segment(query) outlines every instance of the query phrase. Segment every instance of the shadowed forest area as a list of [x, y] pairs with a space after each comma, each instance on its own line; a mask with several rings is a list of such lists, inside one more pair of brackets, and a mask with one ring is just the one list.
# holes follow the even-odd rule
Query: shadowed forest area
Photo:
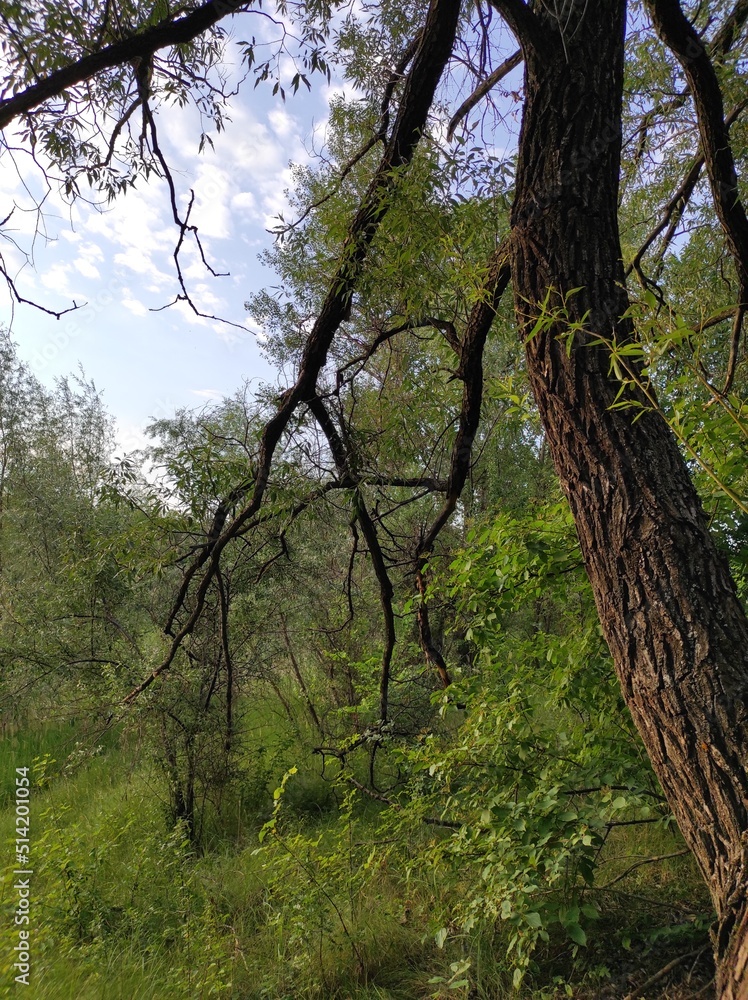
[[[748, 301], [746, 70], [748, 3], [598, 0], [327, 4], [74, 3], [61, 20], [53, 3], [37, 0], [23, 9], [1, 2], [7, 75], [0, 124], [21, 128], [20, 149], [41, 157], [71, 200], [88, 188], [110, 199], [151, 176], [172, 206], [179, 299], [200, 311], [182, 264], [187, 244], [203, 253], [184, 178], [173, 175], [158, 139], [158, 121], [178, 102], [195, 102], [206, 120], [199, 147], [229, 124], [230, 88], [221, 73], [229, 44], [240, 49], [248, 79], [291, 101], [294, 90], [345, 79], [353, 97], [333, 96], [323, 152], [295, 170], [290, 212], [266, 257], [277, 283], [246, 302], [278, 381], [152, 421], [148, 447], [122, 456], [100, 390], [82, 372], [44, 387], [6, 329], [0, 342], [0, 829], [2, 990], [46, 1000], [136, 1000], [223, 997], [238, 1000], [544, 1000], [610, 998], [748, 1000], [748, 462], [748, 381], [743, 323]], [[252, 33], [269, 13], [284, 30], [276, 46], [260, 45]], [[14, 275], [4, 270], [11, 296], [24, 297]]]

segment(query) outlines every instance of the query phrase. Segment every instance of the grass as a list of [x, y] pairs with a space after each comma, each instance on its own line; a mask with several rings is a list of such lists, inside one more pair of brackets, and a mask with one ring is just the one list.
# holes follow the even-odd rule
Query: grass
[[[512, 990], [502, 928], [451, 935], [440, 949], [435, 940], [437, 906], [447, 906], [465, 890], [460, 871], [438, 870], [424, 863], [422, 849], [435, 830], [419, 827], [396, 845], [377, 841], [380, 804], [365, 802], [341, 819], [336, 796], [311, 765], [286, 786], [281, 826], [260, 845], [257, 834], [272, 810], [272, 788], [300, 750], [297, 737], [255, 708], [247, 721], [253, 747], [264, 747], [264, 764], [246, 770], [247, 786], [213, 818], [207, 848], [198, 855], [181, 830], [168, 827], [166, 789], [138, 747], [124, 742], [66, 769], [60, 766], [32, 797], [33, 903], [32, 986], [23, 993], [32, 1000], [173, 1000], [221, 997], [231, 1000], [480, 1000], [622, 996], [672, 956], [706, 940], [707, 895], [689, 856], [639, 866], [615, 881], [641, 859], [675, 853], [681, 844], [676, 834], [660, 827], [620, 828], [608, 837], [597, 885], [587, 896], [598, 904], [602, 917], [589, 931], [589, 945], [574, 955], [568, 941], [556, 933], [536, 956], [537, 965], [519, 992]], [[16, 931], [13, 925], [12, 854], [9, 846], [0, 907], [0, 996], [15, 995], [10, 966]], [[60, 750], [75, 744], [61, 727], [46, 727], [2, 747], [6, 781], [21, 753], [62, 757]], [[0, 845], [15, 837], [11, 804], [0, 810]]]

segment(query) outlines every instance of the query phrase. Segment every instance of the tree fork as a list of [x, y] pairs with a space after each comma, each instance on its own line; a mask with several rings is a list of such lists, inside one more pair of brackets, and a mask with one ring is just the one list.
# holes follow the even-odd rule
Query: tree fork
[[358, 471], [358, 458], [345, 431], [339, 433], [321, 398], [315, 394], [308, 402], [310, 410], [326, 437], [341, 481], [351, 480], [353, 520], [358, 523], [368, 546], [369, 554], [378, 584], [384, 627], [384, 645], [380, 678], [379, 724], [388, 722], [389, 700], [389, 690], [392, 660], [396, 642], [395, 616], [393, 606], [394, 589], [388, 573], [385, 556], [380, 543], [376, 526], [367, 508]]
[[[252, 520], [262, 505], [276, 449], [293, 414], [316, 390], [317, 379], [327, 359], [329, 348], [339, 327], [349, 316], [352, 298], [365, 263], [369, 247], [388, 208], [387, 195], [395, 185], [397, 170], [409, 164], [420, 140], [437, 87], [452, 53], [460, 10], [460, 0], [431, 0], [412, 66], [405, 83], [399, 109], [382, 158], [352, 221], [342, 250], [340, 262], [303, 349], [296, 383], [282, 395], [276, 413], [263, 427], [254, 476], [244, 495], [251, 491], [251, 498], [211, 544], [209, 554], [199, 556], [197, 562], [207, 564], [195, 592], [195, 605], [185, 623], [174, 636], [168, 652], [160, 664], [123, 699], [123, 706], [129, 705], [170, 667], [184, 639], [191, 633], [203, 611], [205, 597], [223, 550]], [[180, 604], [172, 610], [168, 620], [173, 623], [187, 595], [187, 588], [180, 589]], [[194, 565], [186, 571], [190, 578], [198, 574]]]
[[[617, 217], [626, 0], [606, 0], [574, 7], [569, 23], [557, 20], [545, 7], [533, 12], [520, 0], [496, 4], [519, 36], [525, 57], [525, 99], [512, 218], [512, 270], [517, 318], [526, 348], [529, 375], [558, 474], [571, 506], [600, 618], [626, 700], [672, 810], [708, 884], [718, 917], [714, 941], [719, 1000], [748, 1000], [748, 778], [745, 765], [748, 736], [748, 623], [724, 559], [717, 553], [696, 491], [665, 419], [649, 409], [634, 423], [632, 410], [611, 409], [620, 387], [610, 374], [607, 349], [589, 345], [591, 334], [621, 341], [634, 335], [629, 322]], [[539, 332], [529, 337], [539, 318]]]

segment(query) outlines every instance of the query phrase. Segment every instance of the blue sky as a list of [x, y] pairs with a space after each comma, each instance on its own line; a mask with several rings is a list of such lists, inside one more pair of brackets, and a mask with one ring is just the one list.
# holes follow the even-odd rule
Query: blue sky
[[[0, 299], [0, 321], [10, 326], [21, 356], [45, 385], [82, 367], [87, 377], [95, 382], [118, 425], [118, 453], [134, 450], [147, 442], [142, 430], [150, 419], [168, 417], [180, 406], [195, 407], [234, 393], [245, 380], [275, 380], [276, 374], [260, 354], [257, 332], [243, 306], [252, 293], [276, 283], [276, 276], [258, 261], [259, 253], [273, 244], [269, 231], [280, 211], [288, 215], [285, 191], [293, 185], [289, 164], [307, 163], [323, 144], [330, 98], [351, 89], [314, 73], [311, 93], [302, 87], [284, 103], [268, 83], [254, 87], [251, 76], [232, 105], [225, 132], [212, 136], [215, 146], [198, 154], [201, 125], [196, 108], [162, 107], [157, 117], [160, 144], [172, 169], [183, 211], [192, 188], [196, 196], [191, 221], [198, 225], [207, 258], [215, 270], [231, 274], [216, 279], [205, 269], [193, 244], [185, 245], [180, 259], [191, 296], [201, 310], [241, 325], [242, 329], [195, 316], [185, 302], [156, 313], [179, 293], [172, 253], [179, 233], [172, 219], [166, 183], [156, 178], [138, 185], [103, 211], [81, 199], [69, 205], [56, 189], [47, 191], [42, 219], [32, 209], [42, 190], [40, 173], [26, 154], [0, 157], [0, 218], [17, 206], [3, 233], [17, 242], [18, 248], [6, 239], [0, 250], [22, 296], [59, 311], [76, 302], [82, 307], [58, 320], [28, 305], [13, 305], [9, 294]], [[223, 68], [240, 72], [239, 46], [229, 43]], [[286, 81], [295, 72], [291, 63], [281, 68]], [[247, 27], [234, 18], [234, 37]], [[451, 80], [449, 85], [456, 95], [462, 81]], [[498, 62], [511, 50], [493, 53]], [[252, 18], [253, 29], [265, 22]]]
[[302, 89], [284, 103], [267, 84], [253, 89], [251, 78], [233, 104], [226, 131], [212, 137], [216, 148], [197, 153], [201, 127], [194, 108], [163, 107], [158, 117], [159, 138], [185, 203], [191, 187], [196, 192], [192, 220], [198, 225], [206, 255], [215, 270], [231, 272], [229, 277], [212, 278], [192, 245], [186, 246], [180, 259], [193, 300], [200, 309], [244, 326], [244, 330], [197, 317], [184, 302], [158, 313], [149, 311], [171, 302], [179, 291], [172, 256], [178, 232], [172, 220], [165, 182], [155, 179], [140, 183], [103, 212], [79, 199], [71, 206], [54, 190], [47, 196], [42, 224], [46, 238], [34, 234], [37, 222], [31, 195], [40, 191], [39, 178], [27, 157], [0, 160], [1, 215], [5, 216], [13, 203], [17, 209], [5, 230], [34, 261], [25, 265], [22, 252], [6, 242], [1, 250], [21, 295], [58, 311], [76, 302], [83, 307], [57, 320], [27, 305], [12, 305], [9, 295], [0, 301], [0, 320], [10, 326], [21, 356], [45, 385], [83, 366], [86, 376], [94, 381], [117, 420], [119, 451], [128, 451], [145, 443], [142, 430], [149, 419], [170, 416], [178, 406], [195, 406], [233, 393], [245, 379], [273, 379], [275, 374], [261, 356], [253, 326], [243, 306], [252, 293], [275, 282], [274, 274], [258, 261], [258, 254], [273, 243], [267, 230], [286, 205], [284, 193], [291, 185], [289, 163], [308, 162], [311, 134], [325, 126], [331, 94], [339, 91], [317, 74], [311, 94]]

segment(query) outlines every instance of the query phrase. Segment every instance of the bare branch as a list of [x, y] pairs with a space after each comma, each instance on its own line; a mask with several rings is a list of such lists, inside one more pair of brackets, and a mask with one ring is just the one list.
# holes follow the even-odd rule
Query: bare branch
[[409, 321], [381, 331], [374, 339], [365, 352], [349, 361], [338, 369], [336, 379], [338, 390], [344, 382], [343, 374], [351, 368], [357, 365], [363, 365], [371, 358], [381, 345], [398, 334], [431, 326], [443, 333], [444, 337], [455, 352], [459, 355], [460, 346], [454, 325], [451, 321], [430, 317]]
[[77, 310], [82, 307], [73, 300], [73, 305], [61, 310], [55, 310], [42, 305], [21, 295], [17, 288], [15, 282], [6, 269], [2, 255], [0, 255], [0, 276], [5, 279], [7, 285], [13, 299], [19, 304], [29, 305], [59, 320], [64, 315]]
[[398, 170], [410, 162], [426, 122], [436, 89], [451, 53], [461, 6], [459, 0], [431, 0], [420, 43], [407, 79], [396, 121], [379, 166], [352, 222], [342, 250], [340, 262], [303, 351], [297, 381], [281, 398], [276, 414], [266, 423], [261, 438], [251, 500], [216, 540], [205, 563], [205, 570], [196, 591], [194, 607], [183, 626], [176, 634], [164, 659], [123, 701], [129, 705], [171, 665], [183, 640], [194, 628], [202, 613], [206, 594], [223, 549], [239, 535], [260, 509], [267, 487], [275, 451], [295, 409], [315, 394], [317, 380], [337, 330], [349, 314], [352, 298], [371, 243], [388, 208], [387, 194], [394, 185]]
[[471, 95], [465, 100], [455, 113], [449, 123], [447, 134], [447, 141], [451, 140], [458, 125], [487, 94], [505, 77], [522, 62], [522, 52], [520, 48], [513, 55], [509, 57], [475, 88]]
[[662, 855], [641, 859], [629, 867], [623, 872], [615, 877], [604, 885], [599, 887], [601, 889], [606, 889], [627, 877], [633, 872], [643, 866], [656, 863], [690, 854], [690, 849], [686, 848], [678, 851]]

